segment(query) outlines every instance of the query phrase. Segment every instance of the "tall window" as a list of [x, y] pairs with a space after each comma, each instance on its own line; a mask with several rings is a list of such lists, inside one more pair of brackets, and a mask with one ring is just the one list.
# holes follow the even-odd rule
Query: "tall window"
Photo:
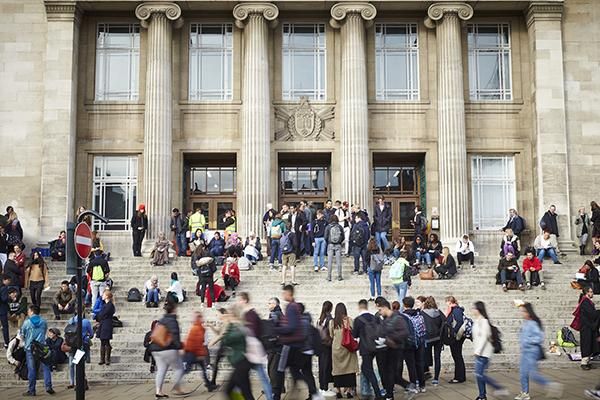
[[499, 229], [504, 225], [507, 210], [516, 207], [515, 170], [514, 165], [514, 156], [490, 156], [476, 155], [471, 158], [472, 207], [473, 211], [473, 221], [474, 229]]
[[192, 194], [204, 195], [205, 194], [213, 195], [224, 194], [235, 194], [236, 190], [236, 167], [193, 167], [190, 172], [191, 184], [190, 190]]
[[509, 24], [469, 24], [468, 30], [469, 75], [470, 95], [471, 100], [512, 100], [511, 72], [511, 52], [510, 29]]
[[413, 195], [417, 195], [419, 188], [417, 174], [417, 167], [407, 166], [402, 167], [398, 166], [392, 166], [390, 167], [374, 167], [373, 170], [374, 193], [381, 194], [392, 194]]
[[130, 220], [135, 210], [137, 199], [137, 166], [138, 158], [135, 156], [95, 156], [94, 161], [93, 190], [93, 209], [110, 220], [106, 225], [94, 222], [94, 229], [115, 230], [128, 230], [130, 226]]
[[100, 101], [107, 100], [119, 100], [126, 101], [137, 100], [139, 95], [138, 81], [139, 73], [139, 63], [140, 31], [139, 24], [98, 24], [97, 29], [96, 54], [96, 70], [95, 99]]
[[419, 100], [418, 45], [417, 24], [377, 24], [375, 30], [376, 72], [376, 95], [378, 100]]
[[313, 100], [324, 100], [326, 95], [325, 88], [326, 71], [325, 56], [326, 52], [325, 29], [325, 24], [283, 24], [282, 52], [283, 68], [283, 100], [296, 100], [303, 96]]
[[189, 49], [189, 100], [232, 100], [232, 79], [233, 29], [232, 24], [191, 24], [190, 28]]
[[328, 172], [328, 168], [324, 166], [322, 167], [280, 167], [280, 172], [281, 190], [283, 194], [321, 195], [327, 193], [326, 176]]

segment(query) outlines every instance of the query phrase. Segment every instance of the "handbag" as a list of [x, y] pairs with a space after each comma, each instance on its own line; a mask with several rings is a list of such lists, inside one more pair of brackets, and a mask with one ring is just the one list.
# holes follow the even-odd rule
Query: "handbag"
[[571, 289], [572, 288], [577, 290], [581, 290], [582, 289], [581, 285], [577, 282], [571, 281], [573, 282], [570, 282]]
[[350, 352], [355, 352], [357, 351], [359, 347], [359, 343], [358, 342], [352, 335], [351, 329], [349, 328], [344, 327], [342, 330], [342, 340], [341, 345], [345, 348]]
[[570, 325], [571, 328], [576, 331], [580, 331], [582, 325], [581, 320], [581, 312], [580, 308], [583, 301], [585, 301], [585, 297], [584, 295], [576, 308], [573, 313], [574, 318]]
[[166, 326], [158, 322], [155, 327], [152, 331], [150, 339], [152, 344], [153, 343], [162, 348], [168, 347], [172, 342], [172, 336]]
[[432, 268], [428, 268], [428, 269], [419, 273], [419, 276], [420, 280], [432, 280], [434, 279], [433, 270]]

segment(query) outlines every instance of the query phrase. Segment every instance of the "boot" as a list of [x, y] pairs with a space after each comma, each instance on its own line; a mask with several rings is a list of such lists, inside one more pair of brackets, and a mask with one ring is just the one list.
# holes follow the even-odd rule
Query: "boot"
[[99, 361], [98, 365], [103, 365], [105, 364], [106, 346], [102, 343], [100, 347], [100, 363]]
[[109, 343], [106, 347], [106, 364], [107, 366], [111, 364], [111, 353], [112, 347]]
[[583, 255], [581, 256], [585, 255], [585, 246], [580, 246], [580, 255]]

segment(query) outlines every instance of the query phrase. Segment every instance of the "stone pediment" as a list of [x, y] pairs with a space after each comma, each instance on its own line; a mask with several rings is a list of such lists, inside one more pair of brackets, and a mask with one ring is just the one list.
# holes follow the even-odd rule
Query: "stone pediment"
[[311, 105], [306, 97], [302, 97], [298, 106], [281, 106], [275, 107], [275, 117], [281, 127], [275, 133], [275, 139], [279, 141], [328, 140], [333, 140], [335, 135], [332, 127], [334, 115], [334, 106], [326, 106], [318, 110]]

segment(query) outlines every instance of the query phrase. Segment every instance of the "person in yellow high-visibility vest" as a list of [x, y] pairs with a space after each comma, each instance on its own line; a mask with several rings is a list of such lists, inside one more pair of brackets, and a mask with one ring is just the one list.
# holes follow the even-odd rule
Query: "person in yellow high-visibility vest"
[[189, 228], [192, 235], [199, 229], [203, 232], [204, 232], [206, 223], [205, 217], [202, 213], [202, 212], [201, 208], [196, 208], [195, 213], [192, 214], [189, 219]]
[[233, 209], [231, 209], [226, 211], [225, 215], [223, 218], [223, 222], [225, 226], [225, 239], [227, 239], [230, 234], [237, 232], [237, 224], [235, 212]]

